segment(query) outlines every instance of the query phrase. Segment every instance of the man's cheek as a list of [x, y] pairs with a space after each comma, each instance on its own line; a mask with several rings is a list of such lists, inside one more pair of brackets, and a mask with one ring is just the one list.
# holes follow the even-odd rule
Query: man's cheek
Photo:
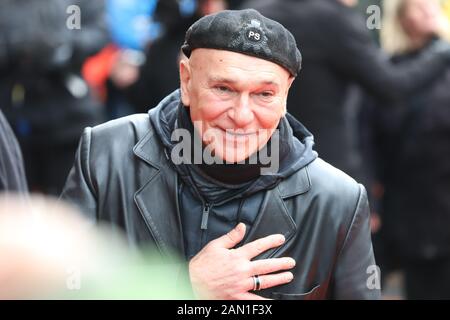
[[221, 116], [222, 116], [226, 113], [227, 109], [228, 108], [219, 105], [209, 104], [211, 105], [204, 106], [201, 111], [202, 115], [202, 120], [210, 122], [215, 120], [219, 120]]
[[282, 109], [278, 110], [270, 110], [263, 112], [260, 113], [258, 118], [261, 125], [263, 129], [268, 129], [268, 130], [276, 128], [281, 118], [282, 118], [284, 114], [283, 115]]

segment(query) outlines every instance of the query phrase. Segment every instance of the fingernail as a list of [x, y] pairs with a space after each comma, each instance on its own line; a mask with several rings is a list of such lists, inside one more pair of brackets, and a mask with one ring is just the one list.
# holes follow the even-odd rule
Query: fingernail
[[293, 279], [293, 274], [289, 272], [286, 276], [286, 278], [288, 281], [292, 281]]
[[292, 268], [293, 267], [296, 265], [296, 261], [294, 259], [290, 258], [289, 260], [289, 264]]
[[285, 237], [282, 235], [280, 235], [279, 239], [279, 243], [282, 244], [285, 242]]

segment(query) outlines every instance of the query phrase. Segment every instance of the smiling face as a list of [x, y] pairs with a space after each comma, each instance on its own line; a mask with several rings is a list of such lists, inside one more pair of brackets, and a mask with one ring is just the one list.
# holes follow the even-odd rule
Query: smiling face
[[203, 144], [208, 146], [215, 156], [228, 162], [236, 163], [246, 159], [265, 146], [278, 125], [280, 120], [285, 114], [288, 91], [294, 78], [282, 67], [269, 61], [230, 51], [201, 48], [194, 50], [189, 59], [180, 61], [181, 97], [184, 105], [190, 107], [190, 116], [196, 130], [202, 138]]

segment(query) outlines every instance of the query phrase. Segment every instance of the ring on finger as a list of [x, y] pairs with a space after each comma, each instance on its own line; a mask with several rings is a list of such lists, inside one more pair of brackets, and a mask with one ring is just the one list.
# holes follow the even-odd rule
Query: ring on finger
[[261, 289], [261, 281], [259, 276], [257, 275], [255, 275], [251, 278], [253, 278], [254, 285], [253, 287], [253, 291], [257, 291]]

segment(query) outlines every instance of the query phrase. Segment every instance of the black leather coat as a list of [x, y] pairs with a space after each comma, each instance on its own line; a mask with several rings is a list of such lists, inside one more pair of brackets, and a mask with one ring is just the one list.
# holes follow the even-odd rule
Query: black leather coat
[[[282, 234], [287, 238], [284, 246], [262, 253], [257, 259], [272, 257], [291, 256], [298, 262], [293, 272], [295, 278], [291, 283], [258, 292], [262, 296], [278, 299], [375, 299], [379, 297], [379, 290], [367, 287], [371, 275], [368, 269], [375, 264], [370, 235], [368, 202], [364, 188], [349, 177], [320, 159], [317, 159], [270, 190], [264, 190], [264, 200], [256, 220], [246, 236], [244, 243], [272, 234]], [[131, 246], [155, 245], [163, 256], [174, 251], [184, 257], [184, 244], [178, 202], [178, 176], [167, 156], [160, 141], [157, 137], [148, 115], [137, 114], [84, 130], [74, 166], [69, 176], [61, 198], [76, 203], [92, 220], [112, 223], [114, 228], [123, 229]]]
[[2, 111], [0, 109], [0, 191], [27, 193], [28, 189], [24, 171], [22, 154], [19, 145], [13, 132], [3, 115]]

